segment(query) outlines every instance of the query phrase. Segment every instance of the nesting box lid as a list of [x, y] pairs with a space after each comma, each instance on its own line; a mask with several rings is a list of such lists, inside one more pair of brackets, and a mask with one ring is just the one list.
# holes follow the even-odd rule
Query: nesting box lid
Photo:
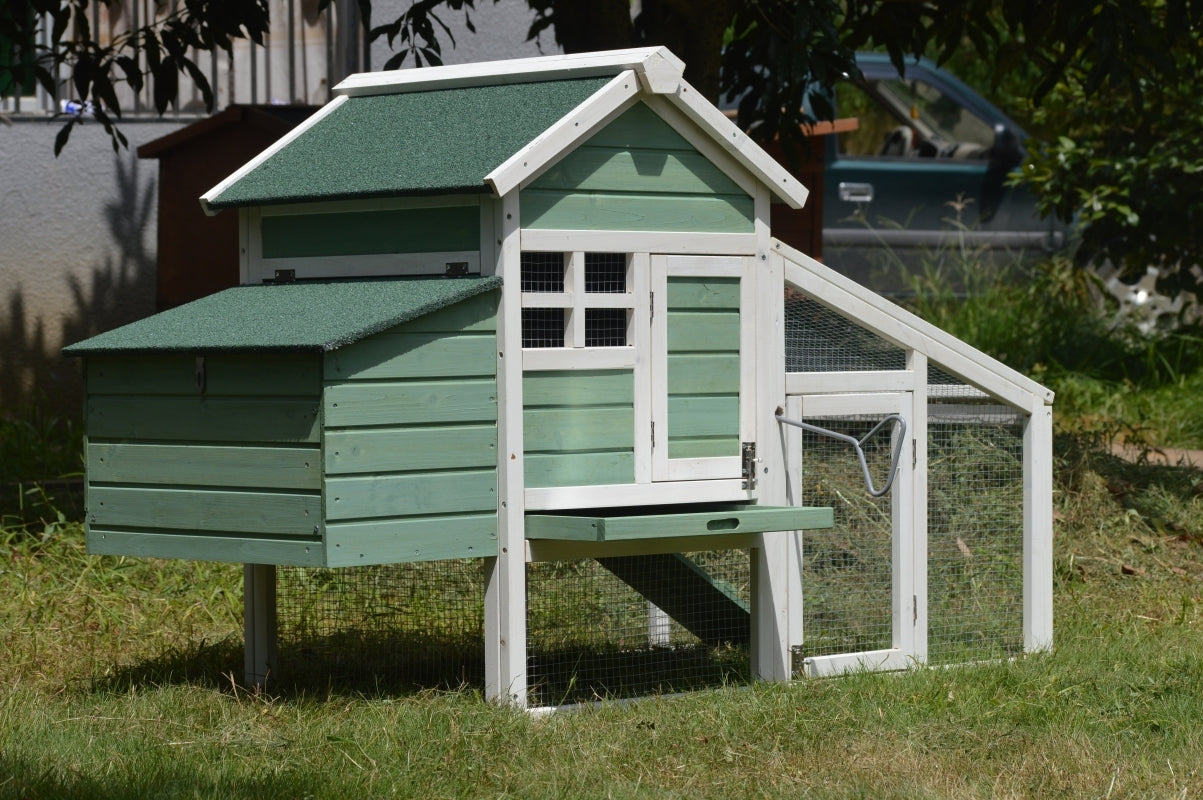
[[501, 286], [501, 278], [472, 276], [451, 278], [403, 278], [238, 286], [94, 337], [64, 349], [64, 355], [79, 356], [119, 353], [202, 353], [330, 351]]

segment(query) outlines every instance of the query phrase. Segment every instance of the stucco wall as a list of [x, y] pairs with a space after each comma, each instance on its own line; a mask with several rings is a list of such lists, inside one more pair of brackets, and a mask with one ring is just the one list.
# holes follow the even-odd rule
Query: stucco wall
[[60, 357], [57, 350], [69, 343], [152, 313], [154, 292], [157, 162], [139, 161], [133, 152], [138, 145], [178, 129], [178, 122], [128, 121], [122, 127], [131, 147], [115, 155], [100, 124], [77, 125], [63, 154], [55, 159], [52, 143], [60, 124], [42, 119], [14, 118], [12, 126], [0, 126], [0, 409], [22, 408], [35, 401], [48, 406], [53, 413], [78, 413], [80, 371], [78, 361]]

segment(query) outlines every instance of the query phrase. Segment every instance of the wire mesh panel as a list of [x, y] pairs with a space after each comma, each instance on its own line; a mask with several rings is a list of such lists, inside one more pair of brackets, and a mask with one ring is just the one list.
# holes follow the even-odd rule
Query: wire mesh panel
[[700, 553], [620, 557], [530, 564], [527, 573], [529, 702], [541, 706], [677, 692], [749, 681], [750, 593], [750, 565], [747, 551], [730, 550]]
[[528, 252], [520, 253], [521, 292], [561, 293], [565, 291], [565, 254], [557, 252]]
[[626, 309], [620, 308], [585, 308], [585, 347], [602, 347], [627, 346], [627, 333], [628, 313]]
[[335, 569], [311, 568], [283, 568], [278, 571], [277, 608], [280, 678], [284, 685], [322, 690], [330, 685], [376, 691], [407, 691], [426, 688], [484, 688], [484, 574], [480, 560], [450, 560], [434, 562]]
[[[801, 505], [833, 507], [834, 527], [803, 532], [802, 594], [803, 598], [803, 644], [798, 655], [802, 658], [882, 649], [892, 647], [892, 507], [890, 497], [873, 498], [867, 490], [859, 463], [849, 444], [805, 430], [802, 435]], [[880, 422], [880, 415], [807, 418], [805, 422], [860, 439]], [[872, 437], [863, 446], [870, 471], [877, 483], [883, 485], [891, 457], [891, 437], [886, 434]]]
[[948, 663], [1009, 656], [1023, 652], [1023, 418], [1014, 410], [1001, 406], [971, 386], [932, 383], [929, 389], [928, 422], [928, 650], [931, 663]]
[[624, 293], [627, 289], [627, 255], [623, 253], [585, 253], [585, 293]]
[[903, 350], [878, 335], [795, 290], [787, 289], [785, 295], [785, 347], [787, 372], [819, 372], [901, 370], [905, 368], [905, 354]]

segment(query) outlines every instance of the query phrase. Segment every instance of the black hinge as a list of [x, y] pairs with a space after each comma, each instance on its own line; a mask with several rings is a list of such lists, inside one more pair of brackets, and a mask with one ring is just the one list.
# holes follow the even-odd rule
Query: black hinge
[[654, 291], [649, 291], [649, 321], [654, 321]]
[[275, 269], [273, 279], [264, 282], [278, 284], [288, 284], [296, 281], [295, 269]]
[[445, 262], [445, 275], [449, 277], [458, 276], [463, 276], [468, 275], [469, 269], [469, 264], [464, 260], [459, 262]]
[[651, 446], [654, 451], [655, 445], [655, 423], [653, 420], [651, 423]]
[[756, 443], [752, 442], [744, 442], [741, 446], [741, 476], [743, 480], [742, 488], [746, 490], [755, 490], [757, 481], [756, 474], [756, 466], [757, 462], [756, 453]]

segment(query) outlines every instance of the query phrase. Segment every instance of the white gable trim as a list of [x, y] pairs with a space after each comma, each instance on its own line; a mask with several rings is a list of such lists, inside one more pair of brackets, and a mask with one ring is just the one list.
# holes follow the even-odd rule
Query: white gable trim
[[351, 75], [334, 88], [334, 94], [352, 96], [423, 91], [453, 88], [576, 78], [600, 77], [632, 70], [646, 82], [647, 91], [674, 91], [684, 69], [685, 64], [666, 47], [646, 47], [622, 50], [560, 55], [415, 69], [405, 69]]

